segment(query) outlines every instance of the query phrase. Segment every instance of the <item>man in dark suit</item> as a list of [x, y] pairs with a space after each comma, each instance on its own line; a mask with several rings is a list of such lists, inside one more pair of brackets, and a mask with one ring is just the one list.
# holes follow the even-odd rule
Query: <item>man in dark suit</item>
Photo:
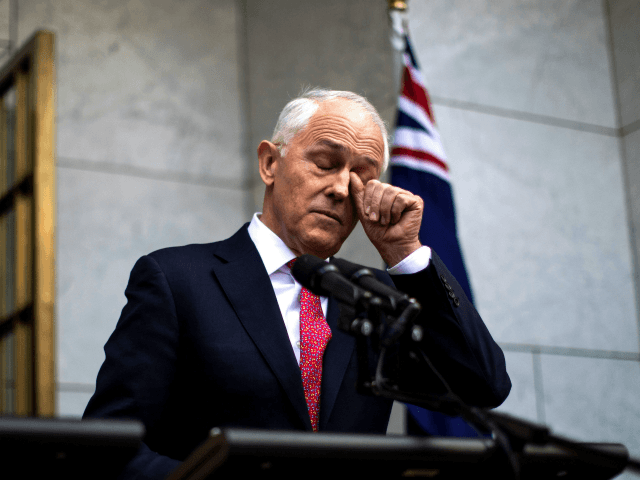
[[[422, 217], [422, 200], [411, 193], [377, 181], [388, 161], [386, 130], [375, 109], [365, 99], [349, 92], [314, 90], [289, 103], [282, 112], [272, 141], [262, 141], [258, 149], [260, 175], [266, 186], [263, 211], [229, 239], [216, 243], [163, 249], [141, 258], [134, 266], [126, 293], [128, 301], [115, 330], [105, 347], [106, 359], [98, 376], [95, 393], [85, 411], [85, 417], [135, 418], [143, 421], [147, 431], [143, 447], [123, 475], [138, 478], [163, 478], [205, 438], [213, 426], [224, 426], [362, 433], [385, 433], [392, 401], [356, 393], [355, 340], [337, 329], [338, 305], [332, 298], [315, 297], [320, 322], [327, 321], [331, 334], [320, 365], [319, 416], [314, 420], [311, 391], [303, 378], [309, 355], [301, 321], [305, 308], [300, 299], [301, 286], [290, 275], [290, 261], [307, 252], [326, 259], [336, 254], [359, 220], [386, 264], [396, 286], [419, 300], [425, 308], [420, 321], [425, 331], [423, 348], [454, 391], [472, 405], [495, 407], [505, 399], [511, 387], [501, 351], [457, 283], [433, 251], [419, 243], [418, 234]], [[436, 392], [442, 387], [429, 383], [422, 390]], [[378, 272], [379, 277], [392, 284], [386, 272]], [[425, 373], [416, 383], [433, 380]]]

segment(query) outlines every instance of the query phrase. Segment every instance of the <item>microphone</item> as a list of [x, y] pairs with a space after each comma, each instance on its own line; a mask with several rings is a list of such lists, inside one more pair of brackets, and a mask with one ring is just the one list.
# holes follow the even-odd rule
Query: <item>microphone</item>
[[365, 306], [381, 302], [369, 292], [362, 289], [345, 278], [340, 272], [337, 267], [313, 255], [306, 254], [297, 258], [291, 271], [294, 278], [303, 286], [317, 295], [326, 296], [332, 295], [337, 298], [340, 302], [354, 306], [362, 302]]
[[[414, 299], [392, 287], [385, 284], [377, 279], [372, 271], [366, 267], [338, 258], [332, 258], [331, 263], [337, 267], [342, 274], [356, 284], [378, 296], [382, 299], [382, 308], [392, 315], [398, 315], [396, 320], [389, 324], [382, 338], [382, 344], [387, 347], [395, 343], [421, 311], [421, 305]], [[422, 328], [418, 325], [413, 325], [411, 329], [411, 336], [414, 341], [418, 342], [422, 340], [423, 335]]]
[[335, 257], [331, 259], [331, 264], [336, 266], [341, 273], [352, 282], [380, 297], [383, 302], [383, 308], [390, 313], [395, 313], [399, 310], [404, 310], [408, 305], [411, 300], [408, 295], [378, 280], [373, 272], [367, 267], [350, 262], [346, 260]]

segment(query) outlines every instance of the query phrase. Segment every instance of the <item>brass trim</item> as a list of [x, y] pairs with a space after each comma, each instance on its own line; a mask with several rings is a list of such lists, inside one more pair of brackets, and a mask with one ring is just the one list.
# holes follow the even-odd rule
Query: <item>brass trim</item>
[[[0, 414], [7, 414], [12, 413], [10, 408], [12, 404], [9, 397], [12, 393], [7, 386], [10, 378], [9, 371], [13, 363], [13, 359], [8, 358], [11, 353], [9, 346], [9, 339], [10, 335], [4, 335], [0, 334]], [[7, 249], [8, 245], [7, 238], [7, 224], [9, 215], [0, 211], [0, 320], [10, 313], [6, 300], [9, 293], [7, 290], [10, 286], [7, 277]], [[6, 156], [6, 116], [4, 96], [0, 94], [0, 198], [2, 198], [9, 188], [8, 175], [8, 164]]]
[[[32, 414], [33, 410], [34, 388], [34, 376], [32, 372], [33, 359], [32, 330], [31, 325], [18, 322], [15, 323], [14, 330], [14, 335], [13, 339], [14, 345], [14, 372], [13, 376], [14, 380], [14, 412], [16, 415], [25, 416]], [[29, 371], [29, 375], [24, 373]]]
[[[5, 303], [6, 289], [6, 247], [6, 218], [2, 213], [2, 209], [0, 209], [0, 318], [8, 313]], [[7, 189], [7, 174], [6, 176], [7, 163], [5, 157], [6, 152], [5, 133], [5, 123], [4, 100], [0, 95], [0, 199], [2, 199]], [[0, 359], [3, 359], [4, 345], [4, 342], [0, 346]], [[2, 401], [0, 398], [0, 412], [3, 412]], [[0, 379], [0, 389], [4, 390], [4, 386]]]
[[[31, 300], [31, 295], [33, 260], [33, 220], [32, 195], [27, 195], [17, 190], [14, 196], [14, 209], [16, 213], [15, 230], [16, 243], [15, 248], [15, 256], [16, 260], [14, 306], [14, 310], [22, 310]], [[14, 186], [20, 185], [30, 174], [27, 156], [27, 148], [26, 127], [27, 121], [26, 102], [28, 80], [25, 74], [18, 72], [15, 78], [15, 84], [17, 99], [16, 104], [15, 127], [15, 162], [16, 169]]]
[[[0, 216], [0, 322], [6, 313], [5, 310], [5, 282], [6, 284], [5, 275], [6, 268], [5, 264], [6, 244], [5, 217]], [[0, 414], [7, 413], [7, 379], [6, 370], [8, 363], [6, 360], [6, 340], [4, 336], [0, 334]], [[2, 108], [1, 98], [0, 100], [0, 112]], [[0, 173], [5, 173], [3, 168]], [[0, 123], [2, 121], [0, 116]]]
[[36, 35], [31, 75], [35, 82], [35, 101], [30, 106], [34, 111], [33, 122], [33, 170], [35, 246], [34, 259], [34, 315], [35, 381], [36, 385], [35, 412], [38, 416], [53, 416], [55, 412], [55, 331], [54, 327], [55, 271], [56, 176], [55, 167], [55, 93], [54, 34], [47, 32], [40, 32]]
[[[41, 31], [36, 33], [4, 67], [0, 75], [0, 196], [4, 206], [0, 216], [0, 232], [2, 243], [11, 243], [11, 253], [0, 248], [0, 293], [10, 289], [8, 296], [0, 299], [0, 319], [2, 323], [0, 343], [0, 412], [21, 415], [51, 416], [55, 415], [55, 326], [54, 322], [55, 288], [55, 216], [56, 212], [55, 143], [55, 91], [54, 36], [51, 32]], [[14, 127], [15, 171], [8, 175], [7, 148], [7, 116], [2, 97], [14, 86], [16, 90], [15, 122]], [[9, 259], [7, 255], [11, 256], [16, 270], [6, 279]], [[15, 222], [15, 227], [9, 228], [9, 221]]]
[[393, 10], [406, 11], [408, 8], [408, 1], [396, 0], [388, 0], [388, 6], [389, 10]]
[[6, 114], [4, 106], [4, 101], [3, 94], [0, 92], [0, 198], [4, 196], [9, 189], [7, 172], [8, 166], [6, 155]]
[[[14, 311], [23, 310], [30, 301], [31, 294], [30, 290], [33, 267], [33, 221], [32, 196], [17, 192], [14, 196], [15, 226], [15, 239], [14, 250], [15, 254]], [[18, 321], [14, 323], [14, 369], [15, 415], [27, 416], [33, 412], [34, 389], [33, 356], [32, 325]], [[30, 173], [28, 164], [26, 148], [27, 143], [26, 132], [26, 125], [28, 113], [26, 110], [28, 90], [28, 79], [25, 73], [18, 71], [14, 76], [16, 96], [15, 121], [14, 128], [15, 164], [14, 185], [18, 185]]]

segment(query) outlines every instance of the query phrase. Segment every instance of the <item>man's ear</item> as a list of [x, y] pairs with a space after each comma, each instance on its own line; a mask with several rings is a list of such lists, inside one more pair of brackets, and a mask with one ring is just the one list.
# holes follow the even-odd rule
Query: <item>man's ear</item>
[[281, 158], [280, 154], [276, 145], [264, 139], [259, 145], [257, 150], [259, 163], [259, 172], [263, 182], [264, 182], [267, 187], [273, 184], [278, 163]]

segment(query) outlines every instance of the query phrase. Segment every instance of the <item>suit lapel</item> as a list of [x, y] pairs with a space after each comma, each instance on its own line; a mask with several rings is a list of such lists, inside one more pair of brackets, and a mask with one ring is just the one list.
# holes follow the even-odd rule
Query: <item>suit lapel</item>
[[[337, 321], [339, 317], [339, 304], [332, 296], [329, 301], [327, 316], [327, 321], [332, 331], [332, 337], [325, 351], [323, 361], [323, 369], [321, 389], [321, 394], [320, 417], [319, 422], [321, 431], [328, 421], [336, 401], [338, 393], [355, 347], [355, 338], [339, 330], [337, 326]], [[355, 390], [356, 386], [346, 386]]]
[[311, 426], [300, 373], [271, 283], [263, 263], [249, 235], [246, 226], [229, 239], [218, 244], [215, 255], [223, 261], [214, 266], [214, 273], [244, 327], [285, 391], [295, 410], [307, 429], [311, 431]]

